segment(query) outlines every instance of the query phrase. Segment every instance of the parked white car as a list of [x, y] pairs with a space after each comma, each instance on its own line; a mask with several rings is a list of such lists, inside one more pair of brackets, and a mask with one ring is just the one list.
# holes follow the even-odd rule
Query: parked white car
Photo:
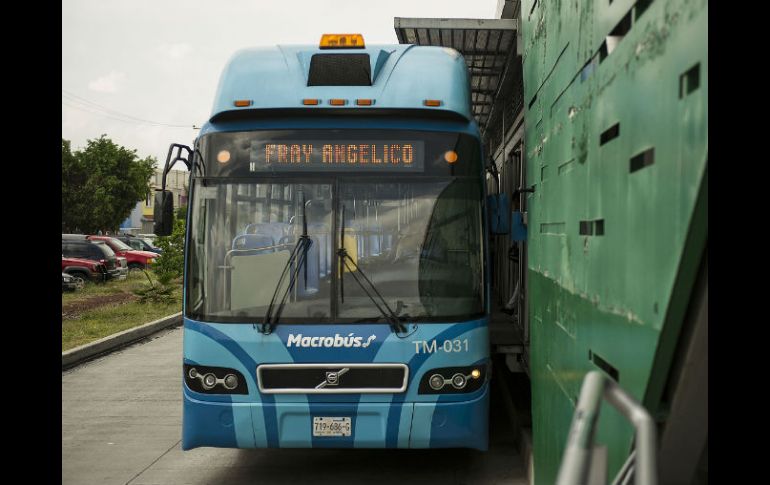
[[121, 280], [125, 280], [128, 276], [129, 270], [127, 263], [127, 258], [125, 257], [117, 256], [118, 263], [118, 267], [120, 271], [117, 279]]
[[155, 242], [158, 236], [154, 234], [137, 234], [136, 238], [137, 237], [138, 237], [146, 241], [150, 246], [155, 247], [156, 247]]

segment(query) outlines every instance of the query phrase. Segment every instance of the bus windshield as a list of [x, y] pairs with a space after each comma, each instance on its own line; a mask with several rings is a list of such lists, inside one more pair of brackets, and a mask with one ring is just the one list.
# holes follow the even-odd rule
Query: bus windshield
[[[382, 314], [355, 279], [355, 274], [338, 259], [339, 248], [343, 248], [396, 313], [408, 321], [458, 321], [484, 313], [482, 195], [478, 145], [468, 136], [448, 133], [419, 136], [410, 131], [407, 136], [391, 133], [381, 134], [379, 139], [389, 138], [387, 145], [400, 145], [400, 164], [410, 156], [403, 148], [407, 139], [412, 146], [411, 163], [420, 165], [411, 172], [384, 173], [380, 171], [329, 169], [320, 165], [313, 170], [290, 167], [285, 170], [271, 168], [269, 174], [256, 170], [247, 177], [228, 175], [199, 177], [193, 180], [188, 283], [187, 315], [195, 319], [218, 322], [261, 323], [275, 292], [278, 299], [292, 286], [281, 316], [282, 323], [382, 321]], [[305, 226], [312, 243], [304, 257], [289, 264], [289, 256]], [[228, 142], [220, 139], [201, 144], [209, 167]], [[264, 145], [283, 145], [267, 135], [250, 133], [249, 147], [255, 138], [264, 155]], [[357, 138], [357, 161], [361, 161], [362, 144], [378, 157], [376, 143], [361, 143]], [[338, 135], [345, 145], [352, 145], [350, 130]], [[314, 140], [334, 141], [333, 135], [314, 133]], [[238, 164], [238, 154], [231, 148], [229, 163]], [[281, 273], [289, 265], [289, 276], [279, 285]], [[289, 135], [306, 141], [312, 138], [295, 132]], [[229, 144], [230, 148], [248, 145], [243, 141]], [[256, 157], [252, 151], [245, 160], [253, 164]], [[319, 148], [318, 163], [323, 164], [323, 148]], [[285, 151], [290, 158], [292, 142]]]

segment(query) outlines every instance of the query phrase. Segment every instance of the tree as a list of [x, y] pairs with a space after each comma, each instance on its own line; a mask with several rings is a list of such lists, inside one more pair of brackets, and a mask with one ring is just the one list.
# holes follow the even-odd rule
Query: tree
[[70, 141], [62, 139], [62, 228], [63, 232], [71, 232], [75, 231], [80, 227], [81, 220], [77, 217], [85, 213], [85, 207], [88, 203], [87, 198], [82, 195], [80, 190], [85, 184], [88, 178], [85, 169], [79, 159], [72, 154], [70, 145]]
[[152, 269], [157, 278], [158, 285], [154, 284], [148, 273], [145, 271], [150, 284], [133, 291], [139, 298], [139, 303], [160, 303], [167, 304], [175, 302], [177, 298], [174, 294], [175, 286], [172, 281], [183, 276], [184, 266], [184, 253], [185, 231], [186, 222], [184, 218], [176, 217], [174, 221], [172, 233], [168, 236], [163, 236], [156, 239], [157, 246], [161, 248], [162, 252], [153, 265]]
[[184, 261], [184, 252], [185, 232], [186, 220], [181, 218], [175, 218], [172, 233], [168, 236], [159, 237], [156, 241], [157, 246], [163, 250], [153, 266], [153, 269], [160, 279], [164, 279], [167, 281], [172, 278], [180, 277], [183, 275]]
[[62, 225], [63, 231], [70, 232], [81, 231], [87, 233], [95, 233], [99, 230], [106, 231], [115, 231], [130, 214], [137, 202], [144, 199], [150, 190], [150, 181], [157, 161], [153, 156], [140, 160], [135, 151], [118, 145], [104, 135], [97, 140], [87, 140], [87, 147], [81, 151], [71, 152], [69, 141], [62, 139]]

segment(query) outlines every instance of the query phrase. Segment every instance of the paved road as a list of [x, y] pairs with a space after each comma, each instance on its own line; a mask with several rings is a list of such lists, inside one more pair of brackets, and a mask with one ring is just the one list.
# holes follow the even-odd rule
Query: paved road
[[84, 485], [95, 484], [159, 485], [311, 483], [315, 485], [357, 483], [376, 484], [494, 484], [527, 485], [526, 474], [521, 456], [514, 449], [509, 422], [500, 405], [492, 405], [491, 448], [485, 453], [469, 450], [240, 450], [204, 448], [183, 452], [180, 447], [181, 423], [181, 373], [182, 329], [177, 327], [150, 340], [62, 373], [62, 484]]

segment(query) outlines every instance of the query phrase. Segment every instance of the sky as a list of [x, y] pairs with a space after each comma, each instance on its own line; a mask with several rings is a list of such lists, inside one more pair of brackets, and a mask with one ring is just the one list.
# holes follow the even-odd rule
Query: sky
[[155, 156], [162, 165], [170, 143], [192, 144], [198, 128], [208, 120], [220, 74], [230, 56], [241, 48], [282, 44], [316, 44], [323, 33], [362, 33], [367, 44], [398, 43], [393, 26], [395, 17], [494, 18], [498, 0], [208, 0], [66, 0], [62, 5], [62, 137], [71, 141], [73, 150], [83, 149], [89, 140], [105, 134], [116, 143], [137, 151], [139, 157]]

